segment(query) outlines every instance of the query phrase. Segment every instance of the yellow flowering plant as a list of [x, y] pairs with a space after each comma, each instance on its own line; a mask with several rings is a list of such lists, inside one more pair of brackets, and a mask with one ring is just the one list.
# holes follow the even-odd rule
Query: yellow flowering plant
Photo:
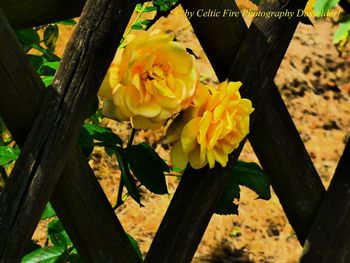
[[[229, 156], [249, 133], [249, 118], [254, 109], [250, 100], [241, 97], [239, 90], [243, 83], [226, 81], [214, 86], [205, 85], [199, 81], [200, 75], [196, 66], [196, 59], [192, 52], [188, 52], [185, 46], [175, 40], [173, 33], [164, 33], [157, 31], [142, 31], [137, 34], [125, 36], [123, 43], [118, 50], [114, 60], [107, 73], [99, 91], [99, 95], [103, 100], [103, 115], [114, 120], [131, 123], [132, 131], [127, 147], [121, 142], [117, 148], [105, 147], [109, 155], [116, 154], [121, 171], [122, 179], [116, 207], [123, 203], [121, 194], [121, 190], [125, 184], [131, 198], [140, 203], [139, 191], [134, 179], [154, 193], [161, 194], [168, 193], [165, 176], [179, 176], [189, 164], [193, 169], [198, 169], [208, 166], [213, 169], [217, 164], [225, 168], [228, 162]], [[230, 182], [224, 194], [223, 202], [218, 205], [217, 212], [221, 214], [237, 213], [236, 205], [232, 203], [233, 198], [239, 199], [239, 185], [248, 186], [257, 192], [261, 198], [268, 199], [270, 195], [268, 178], [257, 164], [239, 161], [234, 171], [236, 175]], [[172, 173], [168, 166], [148, 144], [144, 143], [133, 145], [132, 141], [137, 130], [156, 130], [162, 127], [167, 127], [165, 136], [158, 142], [162, 144], [172, 144], [170, 153]], [[143, 29], [146, 23], [135, 22], [131, 29]], [[144, 6], [137, 9], [142, 10], [149, 8]]]
[[101, 87], [99, 95], [105, 99], [103, 111], [104, 115], [110, 118], [122, 121], [131, 121], [132, 126], [136, 129], [158, 129], [172, 116], [190, 105], [191, 98], [194, 93], [198, 77], [195, 65], [195, 59], [193, 55], [189, 54], [184, 46], [177, 42], [173, 41], [175, 35], [152, 32], [142, 32], [129, 43], [117, 56], [115, 64], [111, 66]]
[[[239, 91], [241, 84], [240, 82], [230, 82], [226, 81], [219, 84], [217, 88], [198, 84], [196, 94], [193, 100], [192, 106], [186, 110], [180, 117], [182, 122], [182, 129], [175, 129], [180, 138], [171, 149], [171, 157], [173, 166], [179, 170], [183, 170], [188, 163], [195, 169], [203, 168], [208, 163], [210, 168], [214, 167], [216, 162], [225, 167], [228, 161], [228, 155], [239, 146], [239, 144], [249, 132], [249, 116], [253, 111], [251, 100], [241, 98]], [[168, 130], [168, 135], [174, 138], [173, 133], [173, 125], [179, 126], [179, 120], [175, 120]]]

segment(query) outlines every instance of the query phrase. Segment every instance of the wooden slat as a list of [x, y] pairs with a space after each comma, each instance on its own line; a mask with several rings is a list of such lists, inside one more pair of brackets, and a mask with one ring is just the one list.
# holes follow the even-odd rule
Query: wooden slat
[[335, 173], [315, 219], [306, 241], [304, 248], [303, 255], [300, 261], [302, 263], [326, 263], [330, 262], [335, 263], [345, 263], [350, 262], [350, 255], [349, 251], [350, 243], [350, 167], [350, 140], [348, 140], [346, 147], [337, 167]]
[[[165, 262], [190, 262], [220, 197], [223, 188], [230, 173], [225, 169], [218, 167], [211, 171], [203, 170], [195, 171], [188, 169], [182, 179], [148, 253], [145, 262], [156, 262], [161, 259]], [[273, 88], [273, 79], [296, 28], [298, 21], [294, 20], [254, 19], [253, 23], [243, 41], [233, 64], [229, 79], [242, 81], [246, 87], [242, 89], [244, 95], [252, 100], [256, 110], [252, 120], [252, 129], [259, 127], [255, 121], [264, 107], [263, 93], [270, 93]], [[202, 39], [202, 44], [205, 48], [204, 42], [213, 42], [211, 51], [215, 54], [215, 49], [220, 50], [219, 41], [215, 40], [221, 38], [228, 40], [231, 35], [239, 35], [242, 30], [234, 34], [224, 30], [225, 26], [216, 24], [211, 26], [214, 21], [208, 20], [208, 27], [204, 27], [205, 20], [200, 21], [202, 29], [214, 30], [210, 33], [204, 32], [209, 36], [216, 36], [211, 38]], [[260, 6], [261, 10], [272, 10], [276, 11], [285, 9], [294, 10], [305, 7], [306, 1], [294, 2], [296, 1], [266, 1]], [[205, 2], [216, 10], [227, 7], [227, 2], [221, 1], [215, 1], [216, 5], [210, 1], [183, 1], [184, 8], [192, 6], [202, 9]], [[322, 192], [322, 187], [316, 173], [312, 173], [317, 187], [316, 196]], [[238, 157], [242, 147], [231, 155], [229, 168]], [[232, 3], [231, 10], [237, 10], [236, 5]], [[233, 39], [231, 43], [235, 43], [238, 39]], [[232, 19], [232, 23], [237, 23], [237, 20]], [[304, 147], [301, 153], [306, 154]], [[221, 72], [218, 76], [225, 76]], [[240, 26], [243, 21], [239, 21]]]
[[66, 19], [80, 16], [81, 11], [86, 1], [86, 0], [26, 0], [0, 0], [0, 5], [2, 8], [12, 27], [16, 29], [20, 28], [24, 28], [36, 26], [46, 24], [52, 22], [65, 20]]
[[[56, 92], [52, 89], [48, 91], [44, 105], [22, 151], [21, 155], [5, 188], [0, 197], [0, 234], [1, 262], [18, 262], [24, 252], [42, 212], [44, 207], [50, 196], [61, 172], [68, 152], [77, 135], [90, 103], [95, 95], [120, 40], [125, 27], [133, 10], [134, 5], [120, 1], [90, 1], [69, 45], [63, 59], [62, 65], [55, 79]], [[121, 235], [122, 229], [119, 223], [113, 218], [109, 205], [87, 166], [80, 153], [75, 147], [66, 165], [64, 172], [66, 177], [58, 183], [59, 189], [68, 188], [57, 193], [53, 197], [55, 207], [65, 215], [62, 220], [72, 238], [76, 236], [80, 247], [89, 246], [83, 257], [86, 262], [139, 262], [138, 258], [132, 249], [125, 234]], [[11, 100], [10, 105], [15, 110], [20, 109], [24, 117], [19, 121], [6, 121], [8, 126], [13, 127], [13, 131], [19, 131], [22, 127], [27, 132], [29, 127], [24, 122], [32, 120], [42, 95], [39, 91], [36, 97], [34, 90], [24, 86], [11, 93], [19, 92], [18, 98], [27, 102], [23, 105], [17, 105], [22, 101]], [[11, 73], [19, 73], [23, 70], [30, 74], [19, 75], [26, 80], [17, 82], [20, 86], [26, 83], [31, 83], [34, 87], [40, 85], [38, 80], [29, 78], [34, 72], [27, 66], [18, 67], [14, 63]], [[13, 55], [6, 63], [12, 63], [17, 60], [19, 64], [23, 62], [23, 56], [18, 55], [18, 44], [13, 41], [13, 48], [3, 49], [8, 43], [1, 41], [2, 56], [6, 52]], [[95, 247], [95, 253], [91, 248], [89, 239], [95, 237], [101, 240], [102, 244]], [[5, 75], [7, 81], [12, 82], [7, 65], [1, 64], [1, 73]], [[103, 214], [108, 214], [106, 228], [98, 229], [105, 219], [98, 214], [93, 215], [89, 213], [98, 213], [99, 208]], [[2, 24], [0, 33], [4, 35], [10, 26]], [[33, 104], [34, 111], [26, 112], [30, 99]], [[88, 172], [83, 177], [76, 174], [82, 171]], [[97, 228], [91, 232], [86, 232], [93, 227]], [[67, 200], [66, 193], [71, 197]], [[85, 223], [84, 216], [88, 217]], [[8, 84], [16, 86], [13, 82]], [[67, 202], [72, 203], [66, 207]], [[7, 93], [4, 99], [8, 99]], [[77, 171], [72, 173], [76, 167]]]
[[[255, 123], [255, 128], [250, 131], [249, 139], [260, 162], [272, 181], [272, 185], [282, 205], [287, 216], [299, 239], [303, 243], [309, 231], [312, 221], [324, 192], [324, 188], [301, 139], [301, 138], [275, 85], [266, 97], [258, 118]], [[194, 16], [190, 21], [198, 38], [208, 57], [218, 77], [221, 81], [226, 79], [231, 63], [235, 56], [247, 29], [242, 17], [221, 19], [213, 18], [205, 19]], [[185, 0], [183, 4], [184, 8], [195, 12], [199, 8], [217, 10], [228, 9], [237, 12], [237, 8], [232, 2], [223, 0], [215, 1], [203, 1], [198, 7], [198, 2]], [[214, 41], [208, 41], [214, 33], [217, 37]], [[224, 55], [227, 50], [228, 56]]]

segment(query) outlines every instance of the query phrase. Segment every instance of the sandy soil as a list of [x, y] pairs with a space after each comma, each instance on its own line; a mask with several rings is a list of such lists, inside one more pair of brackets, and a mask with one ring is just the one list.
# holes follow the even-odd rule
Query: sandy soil
[[[314, 21], [314, 27], [303, 25], [299, 26], [276, 77], [275, 81], [293, 118], [303, 140], [325, 185], [328, 185], [344, 147], [344, 143], [350, 131], [350, 49], [345, 50], [341, 58], [332, 43], [332, 37], [336, 27], [331, 19]], [[285, 216], [277, 197], [273, 194], [270, 201], [255, 200], [256, 194], [247, 189], [242, 189], [239, 216], [222, 216], [214, 215], [200, 244], [193, 262], [297, 262], [302, 250], [294, 233]], [[127, 231], [137, 240], [144, 255], [147, 251], [175, 190], [178, 182], [175, 178], [168, 178], [170, 195], [156, 196], [144, 190], [142, 208], [130, 199], [115, 212]], [[216, 82], [215, 76], [194, 34], [181, 9], [177, 9], [173, 14], [157, 23], [157, 28], [173, 31], [179, 41], [184, 43], [186, 47], [191, 48], [199, 58], [199, 67], [203, 81]], [[107, 156], [98, 147], [92, 155], [90, 162], [111, 203], [115, 203], [120, 175], [116, 160]], [[139, 132], [136, 141], [149, 141], [164, 158], [168, 158], [168, 151], [154, 143], [163, 132]], [[125, 138], [127, 137], [127, 126], [105, 119], [103, 123]], [[249, 161], [257, 161], [254, 153], [248, 143], [240, 158]], [[39, 240], [44, 238], [45, 225], [41, 224], [34, 237]], [[72, 30], [65, 28], [62, 34], [67, 37]], [[246, 1], [240, 1], [241, 7], [251, 7]], [[64, 48], [65, 38], [59, 45], [60, 52]]]

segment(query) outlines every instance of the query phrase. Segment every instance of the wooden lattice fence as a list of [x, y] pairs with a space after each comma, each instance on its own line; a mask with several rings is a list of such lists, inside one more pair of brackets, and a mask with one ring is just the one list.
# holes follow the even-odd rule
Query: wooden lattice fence
[[[0, 0], [0, 53], [0, 114], [22, 151], [8, 182], [0, 197], [0, 262], [19, 262], [28, 245], [46, 203], [50, 200], [84, 262], [140, 262], [133, 250], [121, 225], [75, 141], [84, 119], [102, 81], [135, 6], [131, 1], [113, 0], [64, 1], [44, 0], [17, 1]], [[216, 19], [193, 17], [190, 22], [219, 79], [240, 80], [245, 84], [241, 96], [251, 99], [256, 110], [251, 120], [251, 131], [248, 137], [258, 158], [264, 169], [271, 178], [272, 185], [299, 240], [305, 247], [301, 262], [350, 262], [350, 253], [346, 252], [350, 240], [347, 230], [350, 226], [349, 192], [350, 147], [348, 142], [327, 194], [273, 80], [299, 21], [295, 19], [273, 19], [255, 18], [248, 29], [242, 17]], [[187, 169], [183, 176], [146, 257], [145, 262], [190, 262], [202, 237], [222, 193], [224, 186], [245, 142], [244, 140], [238, 149], [232, 154], [227, 168], [203, 169], [199, 170]], [[78, 25], [67, 47], [60, 67], [55, 77], [52, 89], [45, 91], [40, 79], [30, 65], [11, 28], [23, 28], [78, 16], [85, 5]], [[190, 11], [202, 8], [239, 10], [235, 2], [226, 0], [181, 0], [182, 6]], [[277, 11], [303, 9], [307, 1], [278, 0], [263, 0], [259, 6], [261, 10]]]

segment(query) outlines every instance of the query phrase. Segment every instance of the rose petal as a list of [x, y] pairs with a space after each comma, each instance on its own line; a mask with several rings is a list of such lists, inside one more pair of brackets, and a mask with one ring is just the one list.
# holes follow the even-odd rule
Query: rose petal
[[187, 153], [191, 151], [196, 147], [197, 141], [197, 135], [199, 130], [199, 126], [201, 118], [199, 117], [198, 117], [191, 120], [184, 126], [181, 136], [181, 142], [185, 153]]

